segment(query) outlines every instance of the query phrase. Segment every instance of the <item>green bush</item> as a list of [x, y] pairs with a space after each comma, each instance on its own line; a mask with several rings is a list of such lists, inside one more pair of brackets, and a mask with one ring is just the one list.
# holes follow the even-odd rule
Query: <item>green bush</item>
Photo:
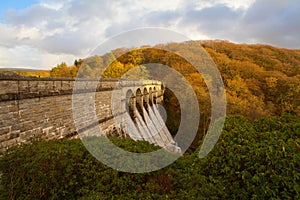
[[[246, 119], [242, 117], [234, 117], [230, 116], [226, 122], [225, 129], [219, 141], [212, 152], [202, 160], [195, 161], [202, 167], [198, 169], [205, 175], [213, 178], [213, 180], [221, 182], [222, 188], [225, 188], [226, 194], [224, 197], [236, 199], [248, 199], [252, 198], [257, 199], [283, 198], [300, 197], [300, 140], [299, 138], [300, 134], [299, 127], [296, 129], [294, 124], [299, 124], [300, 119], [289, 116], [285, 116], [274, 118], [266, 118], [256, 121], [254, 125], [248, 123]], [[296, 130], [293, 134], [289, 134], [291, 129]]]
[[[58, 199], [63, 198], [72, 199], [80, 196], [84, 196], [94, 190], [109, 192], [113, 191], [118, 177], [122, 177], [124, 173], [119, 172], [108, 167], [102, 164], [93, 157], [85, 148], [81, 141], [77, 139], [71, 140], [63, 139], [54, 141], [39, 141], [35, 142], [31, 145], [27, 145], [13, 148], [6, 152], [0, 161], [0, 170], [3, 174], [2, 179], [3, 190], [1, 192], [1, 196], [5, 199], [16, 199], [20, 198], [33, 199], [39, 199], [43, 198]], [[154, 150], [158, 148], [143, 142], [137, 143], [129, 139], [110, 138], [114, 143], [121, 147], [126, 146], [127, 150], [134, 152], [144, 152], [145, 150]]]
[[[224, 130], [218, 142], [212, 151], [203, 159], [198, 158], [198, 151], [185, 155], [169, 166], [156, 172], [137, 174], [124, 173], [110, 168], [97, 161], [86, 149], [80, 139], [69, 140], [65, 139], [54, 141], [37, 141], [32, 144], [13, 148], [7, 151], [0, 159], [1, 183], [0, 199], [272, 199], [300, 198], [300, 137], [299, 125], [300, 119], [289, 115], [284, 115], [280, 117], [259, 119], [252, 124], [245, 118], [236, 116], [229, 116], [226, 120]], [[147, 152], [159, 149], [145, 142], [135, 142], [129, 139], [110, 138], [115, 145], [132, 152]], [[92, 137], [92, 141], [98, 140]]]

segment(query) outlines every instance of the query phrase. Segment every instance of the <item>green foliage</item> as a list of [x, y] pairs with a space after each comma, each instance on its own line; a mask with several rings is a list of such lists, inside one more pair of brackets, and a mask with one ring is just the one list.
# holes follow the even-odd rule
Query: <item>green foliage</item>
[[136, 79], [145, 80], [149, 79], [149, 73], [146, 67], [142, 65], [140, 65], [130, 69], [127, 73], [122, 76], [122, 78], [132, 79]]
[[[128, 178], [124, 177], [124, 186], [118, 185], [118, 178], [122, 178], [124, 175], [128, 176], [129, 174], [118, 172], [102, 164], [89, 154], [79, 139], [71, 140], [63, 139], [52, 141], [39, 141], [35, 142], [31, 145], [26, 145], [10, 149], [0, 161], [1, 166], [0, 171], [3, 172], [2, 181], [4, 188], [0, 193], [4, 199], [17, 199], [23, 196], [29, 199], [37, 199], [46, 198], [57, 199], [66, 198], [68, 199], [87, 195], [94, 190], [112, 195], [118, 193], [118, 189], [123, 188], [124, 193], [126, 190], [126, 183]], [[137, 143], [129, 139], [123, 139], [111, 138], [115, 144], [121, 147], [126, 147], [127, 150], [134, 152], [143, 152], [149, 150], [156, 150], [152, 146], [145, 142]], [[98, 140], [92, 140], [96, 142]], [[135, 182], [130, 183], [134, 184]]]
[[63, 63], [59, 64], [55, 67], [51, 69], [50, 74], [51, 77], [55, 77], [68, 78], [75, 78], [77, 74], [78, 68], [75, 66], [70, 66], [69, 68], [65, 62], [61, 62]]
[[[283, 199], [295, 197], [299, 198], [300, 192], [300, 168], [299, 140], [300, 132], [299, 125], [300, 119], [286, 115], [281, 117], [259, 119], [252, 125], [243, 117], [229, 117], [226, 122], [225, 129], [218, 143], [210, 154], [199, 163], [205, 175], [221, 182], [225, 193], [223, 198], [238, 199], [269, 199], [273, 198], [278, 199]], [[277, 127], [275, 121], [282, 125]], [[289, 129], [296, 131], [291, 134]], [[298, 128], [294, 129], [297, 123]], [[282, 128], [283, 126], [288, 129]]]
[[[26, 145], [11, 149], [2, 156], [0, 160], [1, 182], [0, 199], [39, 199], [43, 198], [50, 199], [283, 199], [300, 199], [300, 119], [290, 114], [285, 114], [279, 117], [265, 118], [259, 119], [252, 123], [243, 116], [231, 116], [227, 117], [224, 130], [214, 149], [203, 159], [198, 159], [198, 151], [190, 154], [186, 154], [171, 165], [158, 171], [144, 174], [131, 174], [116, 171], [102, 164], [93, 158], [78, 139], [70, 140], [65, 139], [56, 141], [38, 141], [31, 145]], [[147, 152], [159, 149], [144, 142], [135, 142], [129, 139], [110, 138], [115, 145], [132, 152]]]

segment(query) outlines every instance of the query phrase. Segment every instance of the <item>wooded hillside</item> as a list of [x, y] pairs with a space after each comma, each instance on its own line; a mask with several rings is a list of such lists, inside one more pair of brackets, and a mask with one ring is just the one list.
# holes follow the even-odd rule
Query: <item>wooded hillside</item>
[[[300, 50], [292, 50], [263, 45], [236, 44], [225, 41], [198, 41], [209, 54], [220, 70], [226, 88], [227, 102], [227, 114], [236, 114], [245, 116], [252, 120], [262, 116], [277, 116], [287, 112], [300, 116]], [[134, 69], [127, 78], [134, 78], [137, 77], [146, 79], [153, 76], [143, 64], [152, 63], [158, 63], [168, 65], [184, 75], [193, 87], [198, 97], [200, 109], [203, 115], [209, 116], [210, 104], [210, 99], [205, 82], [199, 73], [188, 63], [174, 53], [160, 50], [156, 47], [165, 47], [175, 52], [179, 49], [184, 49], [189, 56], [198, 56], [198, 53], [186, 48], [184, 43], [168, 43], [170, 44], [158, 45], [151, 47], [147, 46], [129, 50], [120, 48], [104, 55], [97, 55], [84, 59], [75, 60], [74, 64], [70, 66], [63, 62], [50, 70], [50, 76], [55, 77], [76, 77], [78, 71], [80, 68], [80, 77], [92, 78], [101, 76], [107, 78], [120, 78], [128, 71], [136, 66], [140, 66]], [[26, 72], [22, 71], [16, 73], [25, 76], [49, 76], [49, 73], [44, 71]], [[175, 102], [175, 97], [171, 97], [166, 99]], [[174, 108], [170, 108], [172, 113], [179, 112]], [[108, 66], [104, 72], [103, 69], [107, 66]]]

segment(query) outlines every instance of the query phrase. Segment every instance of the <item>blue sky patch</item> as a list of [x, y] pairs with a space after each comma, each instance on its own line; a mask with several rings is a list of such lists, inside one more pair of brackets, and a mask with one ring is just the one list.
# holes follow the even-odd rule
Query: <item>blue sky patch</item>
[[19, 9], [23, 9], [37, 3], [39, 1], [37, 0], [2, 0], [0, 4], [0, 17], [2, 18], [5, 13], [7, 10], [12, 9], [18, 10]]

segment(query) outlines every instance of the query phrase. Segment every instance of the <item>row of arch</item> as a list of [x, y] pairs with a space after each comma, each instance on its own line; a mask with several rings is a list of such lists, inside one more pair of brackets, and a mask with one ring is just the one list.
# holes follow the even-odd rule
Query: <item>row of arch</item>
[[151, 106], [154, 104], [158, 104], [162, 102], [163, 100], [163, 95], [164, 89], [162, 85], [159, 91], [156, 87], [151, 87], [147, 89], [147, 87], [141, 88], [136, 89], [136, 91], [132, 91], [131, 89], [127, 90], [126, 95], [126, 109], [129, 114], [134, 121], [136, 117], [136, 112], [139, 112], [143, 117], [143, 108], [147, 111], [149, 111], [149, 106]]

